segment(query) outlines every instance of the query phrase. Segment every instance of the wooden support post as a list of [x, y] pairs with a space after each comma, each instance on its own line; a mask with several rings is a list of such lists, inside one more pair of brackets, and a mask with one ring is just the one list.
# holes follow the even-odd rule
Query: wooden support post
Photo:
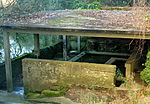
[[81, 51], [81, 37], [79, 35], [77, 38], [77, 46], [78, 50], [77, 48], [79, 54]]
[[40, 55], [40, 47], [39, 34], [34, 34], [34, 52], [37, 57], [37, 59]]
[[63, 57], [66, 62], [67, 59], [67, 36], [65, 35], [63, 35]]
[[81, 53], [77, 55], [69, 60], [67, 61], [71, 61], [74, 62], [78, 60], [85, 55], [86, 55], [86, 52], [81, 52]]
[[4, 44], [5, 60], [5, 64], [6, 76], [7, 86], [7, 90], [8, 92], [12, 92], [13, 90], [13, 85], [12, 70], [11, 62], [10, 51], [10, 46], [9, 37], [9, 33], [8, 32], [4, 32], [3, 34]]

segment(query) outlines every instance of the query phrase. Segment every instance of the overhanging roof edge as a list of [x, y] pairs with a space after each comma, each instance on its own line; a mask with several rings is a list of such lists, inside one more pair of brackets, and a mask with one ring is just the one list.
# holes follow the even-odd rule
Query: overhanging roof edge
[[[64, 27], [54, 26], [38, 24], [3, 24], [5, 25], [1, 25], [0, 27], [3, 28], [4, 31], [12, 32], [27, 33], [44, 33], [44, 32], [48, 34], [55, 33], [60, 33], [57, 35], [60, 35], [62, 31], [62, 34], [62, 35], [66, 35], [64, 34], [63, 33], [68, 32], [66, 33], [70, 33], [70, 35], [75, 34], [79, 35], [77, 34], [81, 33], [80, 34], [84, 33], [83, 36], [86, 36], [86, 34], [95, 34], [95, 35], [97, 34], [98, 35], [93, 37], [103, 37], [99, 35], [102, 34], [100, 35], [105, 34], [107, 34], [114, 35], [112, 34], [116, 35], [115, 37], [117, 38], [117, 33], [118, 35], [120, 34], [123, 39], [123, 35], [123, 33], [126, 39], [126, 34], [129, 35], [133, 35], [132, 38], [136, 36], [139, 38], [137, 39], [150, 39], [150, 31], [139, 30], [119, 29], [115, 29], [99, 28], [89, 28], [73, 27]], [[118, 36], [119, 39], [120, 37], [121, 36]], [[105, 35], [104, 37], [106, 37]], [[110, 35], [109, 37], [111, 37]], [[113, 36], [112, 38], [114, 38]]]

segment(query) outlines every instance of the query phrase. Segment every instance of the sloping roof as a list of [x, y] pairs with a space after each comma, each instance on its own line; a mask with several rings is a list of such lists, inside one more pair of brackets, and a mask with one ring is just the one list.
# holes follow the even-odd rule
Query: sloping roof
[[[108, 10], [102, 10], [98, 11], [92, 10], [58, 10], [56, 11], [51, 11], [36, 13], [18, 17], [13, 19], [5, 19], [4, 21], [0, 21], [1, 25], [3, 23], [1, 22], [7, 23], [32, 24], [37, 24], [54, 26], [61, 27], [72, 27], [91, 28], [100, 28], [117, 29], [135, 29], [135, 27], [133, 26], [135, 22], [140, 22], [135, 20], [137, 20], [136, 15], [137, 15], [137, 11], [133, 11], [113, 10], [114, 11]], [[146, 15], [150, 15], [150, 14], [144, 14]], [[143, 17], [144, 19], [144, 15], [142, 15]]]
[[[19, 27], [18, 29], [22, 27], [24, 28], [27, 27], [28, 29], [31, 28], [36, 28], [38, 29], [43, 28], [47, 29], [49, 28], [53, 29], [57, 29], [56, 32], [59, 28], [62, 29], [69, 29], [66, 31], [70, 31], [70, 29], [75, 31], [80, 29], [85, 30], [93, 30], [100, 31], [98, 30], [113, 32], [111, 31], [115, 31], [115, 33], [119, 33], [120, 32], [124, 34], [125, 33], [135, 32], [133, 31], [139, 32], [140, 30], [144, 31], [146, 31], [149, 35], [149, 25], [150, 27], [149, 21], [145, 20], [150, 15], [148, 11], [144, 12], [130, 11], [126, 11], [120, 10], [122, 11], [114, 10], [113, 11], [107, 10], [101, 10], [97, 11], [93, 10], [58, 10], [54, 11], [50, 11], [37, 13], [24, 16], [21, 16], [14, 19], [8, 19], [3, 21], [3, 23], [1, 21], [0, 23], [5, 25], [1, 26], [9, 28], [12, 27], [14, 28]], [[7, 23], [12, 23], [10, 24], [6, 24]], [[143, 29], [144, 26], [144, 30]]]

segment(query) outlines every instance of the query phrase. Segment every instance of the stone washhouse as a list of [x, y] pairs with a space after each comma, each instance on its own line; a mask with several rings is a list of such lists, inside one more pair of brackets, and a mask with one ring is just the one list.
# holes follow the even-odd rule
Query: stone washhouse
[[[35, 55], [39, 56], [40, 52], [40, 48], [39, 37], [40, 34], [55, 35], [62, 35], [63, 49], [63, 60], [55, 60], [35, 59], [27, 58], [22, 60], [23, 70], [23, 77], [25, 92], [33, 92], [45, 90], [50, 88], [51, 86], [56, 85], [66, 86], [71, 85], [83, 85], [87, 87], [98, 86], [98, 87], [111, 88], [115, 87], [115, 75], [117, 68], [117, 66], [113, 64], [116, 61], [124, 61], [125, 63], [124, 68], [125, 66], [125, 75], [126, 79], [130, 79], [131, 75], [134, 71], [138, 60], [139, 55], [134, 52], [130, 54], [124, 53], [100, 52], [87, 50], [88, 51], [81, 51], [81, 37], [109, 38], [113, 39], [117, 38], [122, 39], [146, 39], [146, 40], [150, 39], [150, 31], [146, 31], [138, 29], [132, 25], [135, 20], [133, 18], [136, 11], [114, 11], [102, 10], [98, 11], [86, 10], [55, 10], [57, 11], [52, 11], [36, 13], [19, 17], [18, 19], [12, 19], [9, 23], [7, 21], [0, 26], [3, 30], [4, 41], [5, 57], [6, 73], [7, 85], [7, 89], [10, 93], [13, 90], [12, 73], [11, 61], [10, 56], [10, 49], [9, 34], [16, 33], [28, 33], [34, 35], [34, 49]], [[88, 54], [93, 54], [102, 55], [115, 56], [117, 57], [110, 57], [106, 62], [101, 64], [84, 62], [79, 62], [78, 60]], [[78, 54], [72, 57], [68, 57], [67, 48], [67, 36], [73, 36], [77, 37], [77, 50]], [[145, 35], [139, 35], [139, 33], [144, 31]], [[117, 56], [123, 56], [128, 58], [121, 58]]]

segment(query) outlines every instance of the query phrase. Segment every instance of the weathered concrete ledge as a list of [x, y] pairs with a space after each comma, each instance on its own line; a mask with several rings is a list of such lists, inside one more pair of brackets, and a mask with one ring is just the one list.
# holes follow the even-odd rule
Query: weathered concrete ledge
[[35, 92], [44, 90], [49, 88], [54, 85], [66, 86], [71, 85], [79, 85], [89, 87], [98, 87], [113, 88], [115, 85], [115, 78], [114, 80], [116, 70], [116, 66], [114, 65], [97, 64], [89, 63], [70, 62], [64, 61], [43, 60], [38, 59], [24, 59], [23, 62], [23, 70], [25, 93], [30, 92]]

